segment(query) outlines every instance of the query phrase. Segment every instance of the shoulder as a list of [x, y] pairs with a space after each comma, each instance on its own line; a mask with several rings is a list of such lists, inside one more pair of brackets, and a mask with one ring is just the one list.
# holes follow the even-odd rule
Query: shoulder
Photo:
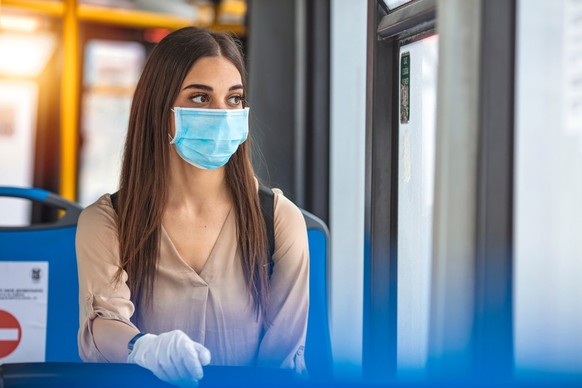
[[293, 203], [290, 199], [286, 197], [280, 189], [273, 188], [274, 196], [274, 205], [275, 231], [276, 235], [284, 234], [294, 236], [298, 234], [304, 234], [306, 231], [306, 224], [302, 213], [299, 207]]
[[78, 221], [78, 231], [89, 230], [87, 231], [95, 232], [103, 227], [116, 229], [117, 221], [117, 216], [111, 204], [110, 194], [104, 194], [96, 201], [87, 207], [82, 211]]
[[105, 194], [92, 204], [86, 207], [82, 212], [78, 221], [76, 233], [76, 242], [77, 260], [80, 268], [86, 263], [91, 261], [96, 262], [106, 261], [110, 259], [115, 261], [117, 257], [118, 236], [117, 223], [117, 217], [114, 210], [111, 205], [109, 194]]

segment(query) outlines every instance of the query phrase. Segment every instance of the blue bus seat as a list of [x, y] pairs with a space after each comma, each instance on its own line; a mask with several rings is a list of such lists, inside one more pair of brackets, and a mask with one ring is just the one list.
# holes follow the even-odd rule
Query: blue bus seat
[[330, 241], [328, 228], [322, 220], [307, 211], [302, 210], [303, 215], [306, 222], [308, 236], [310, 260], [310, 279], [309, 292], [310, 302], [305, 354], [306, 363], [310, 378], [314, 380], [328, 380], [332, 378], [332, 371], [333, 363], [329, 325], [328, 302], [327, 298], [328, 290], [329, 247]]
[[[79, 362], [77, 342], [78, 322], [78, 283], [75, 247], [76, 224], [82, 208], [76, 204], [46, 190], [8, 187], [0, 187], [0, 196], [22, 198], [40, 202], [66, 211], [65, 215], [54, 224], [41, 224], [22, 227], [10, 227], [0, 226], [0, 261], [49, 261], [49, 268], [46, 349], [45, 362]], [[329, 230], [323, 221], [309, 212], [302, 210], [307, 225], [310, 257], [310, 303], [305, 355], [311, 379], [326, 379], [332, 377], [332, 356], [328, 314], [327, 287], [329, 252]]]
[[[48, 275], [45, 362], [81, 362], [78, 355], [77, 338], [79, 317], [78, 298], [78, 282], [75, 246], [75, 237], [77, 221], [82, 209], [79, 205], [69, 201], [57, 195], [41, 189], [12, 187], [0, 187], [0, 197], [14, 197], [39, 202], [65, 211], [64, 216], [54, 223], [33, 224], [28, 226], [0, 226], [0, 262], [18, 262], [35, 261], [48, 262]], [[3, 303], [0, 299], [0, 311]], [[0, 364], [4, 363], [0, 357]]]

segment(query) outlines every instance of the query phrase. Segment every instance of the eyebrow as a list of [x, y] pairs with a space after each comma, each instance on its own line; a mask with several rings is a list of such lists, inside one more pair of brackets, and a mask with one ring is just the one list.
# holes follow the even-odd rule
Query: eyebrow
[[[213, 88], [209, 86], [201, 84], [190, 84], [183, 88], [183, 90], [192, 89], [197, 89], [209, 91], [213, 91]], [[243, 89], [243, 85], [241, 84], [231, 86], [228, 90], [231, 91], [241, 89]]]

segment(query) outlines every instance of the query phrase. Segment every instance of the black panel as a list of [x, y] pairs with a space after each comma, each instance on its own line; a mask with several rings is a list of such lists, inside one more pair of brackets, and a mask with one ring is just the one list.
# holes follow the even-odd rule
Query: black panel
[[396, 202], [397, 190], [396, 186], [398, 154], [397, 147], [397, 112], [394, 76], [397, 65], [396, 45], [393, 40], [381, 41], [377, 39], [376, 28], [384, 11], [374, 0], [370, 0], [368, 6], [368, 38], [366, 124], [366, 189], [365, 212], [365, 243], [363, 364], [364, 378], [373, 380], [394, 378], [396, 374], [396, 353], [397, 269], [396, 246], [397, 209]]
[[[299, 205], [327, 222], [329, 217], [329, 133], [330, 69], [330, 0], [304, 1], [300, 8], [295, 0], [282, 0], [275, 2], [267, 0], [254, 0], [249, 2], [248, 23], [247, 58], [249, 74], [249, 101], [251, 109], [251, 129], [254, 142], [253, 164], [258, 177], [271, 186], [281, 188], [285, 194]], [[297, 60], [301, 60], [301, 69], [296, 68]], [[304, 6], [304, 12], [298, 11]]]
[[272, 1], [268, 0], [254, 0], [249, 3], [248, 48], [247, 57], [249, 77], [249, 105], [251, 109], [251, 131], [254, 143], [253, 164], [258, 177], [271, 186], [280, 188], [293, 200], [296, 196], [294, 179], [295, 135], [295, 2], [291, 0]]
[[306, 37], [307, 42], [305, 100], [305, 124], [306, 128], [305, 139], [305, 184], [304, 207], [328, 223], [329, 219], [328, 199], [329, 195], [329, 121], [330, 99], [329, 95], [330, 85], [330, 5], [329, 0], [306, 1], [307, 32]]

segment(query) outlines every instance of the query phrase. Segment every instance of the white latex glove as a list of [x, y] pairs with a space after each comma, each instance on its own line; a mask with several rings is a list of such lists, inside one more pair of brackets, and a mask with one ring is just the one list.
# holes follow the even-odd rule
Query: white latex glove
[[211, 358], [210, 351], [200, 344], [192, 340], [182, 330], [175, 330], [158, 335], [147, 334], [139, 338], [135, 343], [133, 349], [128, 357], [128, 362], [137, 364], [151, 371], [162, 380], [181, 387], [198, 387], [198, 382], [203, 376], [202, 366], [209, 365]]

